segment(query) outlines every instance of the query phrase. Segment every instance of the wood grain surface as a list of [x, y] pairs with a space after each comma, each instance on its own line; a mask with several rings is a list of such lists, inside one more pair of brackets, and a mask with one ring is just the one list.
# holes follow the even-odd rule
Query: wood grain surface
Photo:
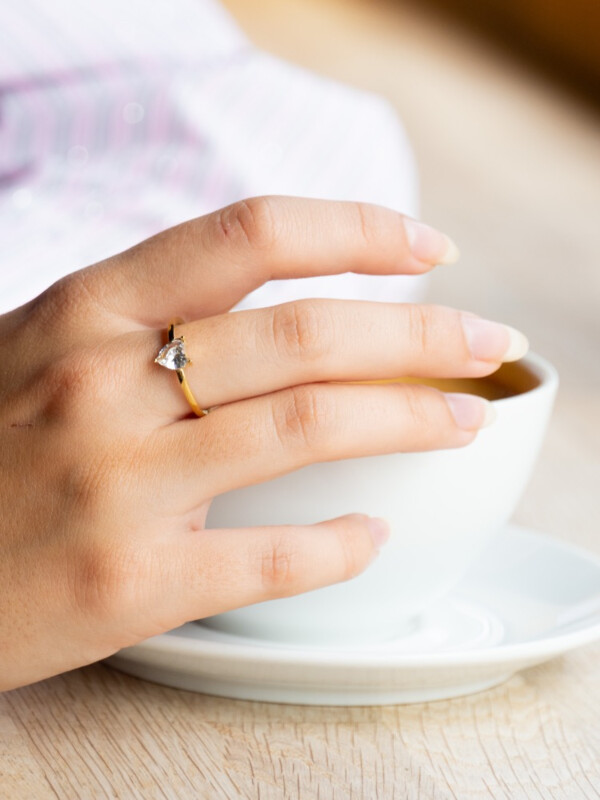
[[[398, 108], [413, 142], [422, 173], [423, 218], [449, 232], [462, 248], [461, 264], [439, 269], [431, 283], [431, 299], [475, 311], [520, 327], [530, 336], [533, 348], [555, 362], [563, 378], [557, 407], [540, 461], [515, 520], [600, 553], [600, 311], [600, 119], [555, 88], [491, 52], [467, 35], [401, 4], [359, 0], [229, 0], [228, 4], [256, 42], [271, 50], [330, 76], [385, 94]], [[318, 708], [232, 701], [163, 688], [96, 665], [0, 696], [0, 797], [15, 800], [123, 798], [227, 798], [343, 800], [365, 798], [448, 800], [484, 798], [559, 800], [600, 797], [600, 645], [592, 645], [518, 675], [494, 690], [451, 701], [379, 708]]]

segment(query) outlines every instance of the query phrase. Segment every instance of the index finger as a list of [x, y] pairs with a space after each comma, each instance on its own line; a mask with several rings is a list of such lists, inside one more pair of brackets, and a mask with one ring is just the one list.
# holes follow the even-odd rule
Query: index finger
[[424, 273], [437, 264], [454, 262], [458, 255], [457, 248], [448, 237], [436, 230], [390, 209], [366, 203], [287, 197], [259, 197], [246, 200], [167, 230], [127, 251], [79, 274], [90, 294], [102, 298], [102, 305], [116, 314], [152, 327], [163, 327], [175, 316], [190, 320], [227, 311], [246, 295], [269, 280], [339, 274], [346, 272], [387, 275]]

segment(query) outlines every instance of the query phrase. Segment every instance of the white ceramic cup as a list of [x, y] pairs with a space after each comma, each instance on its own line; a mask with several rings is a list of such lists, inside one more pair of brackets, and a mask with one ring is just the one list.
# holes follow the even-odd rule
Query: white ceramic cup
[[501, 530], [513, 512], [530, 475], [544, 435], [558, 385], [558, 374], [548, 362], [532, 353], [517, 363], [504, 365], [492, 378], [508, 389], [510, 396], [493, 401], [498, 418], [465, 448], [417, 453], [398, 453], [314, 464], [273, 480], [223, 494], [213, 501], [206, 524], [209, 528], [311, 523], [356, 511], [388, 519], [393, 533], [378, 557], [364, 572], [352, 580], [292, 597], [259, 603], [205, 619], [201, 623], [225, 632], [285, 643], [320, 646], [333, 644], [352, 646], [392, 638], [411, 628], [419, 612], [452, 589], [491, 538]]

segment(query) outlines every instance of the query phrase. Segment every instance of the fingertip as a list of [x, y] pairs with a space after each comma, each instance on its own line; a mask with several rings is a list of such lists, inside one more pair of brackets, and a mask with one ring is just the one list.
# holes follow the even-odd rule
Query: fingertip
[[432, 227], [414, 219], [406, 217], [404, 221], [407, 242], [410, 252], [417, 260], [432, 265], [449, 265], [455, 263], [460, 255], [457, 245], [445, 234]]
[[391, 527], [385, 519], [377, 517], [367, 517], [366, 524], [375, 547], [377, 551], [387, 542], [391, 534]]
[[371, 517], [365, 514], [357, 513], [352, 513], [338, 519], [343, 522], [351, 521], [360, 523], [361, 527], [366, 528], [371, 541], [371, 552], [365, 564], [367, 567], [379, 554], [380, 550], [390, 538], [391, 530], [389, 523], [385, 519], [377, 517]]
[[526, 336], [518, 330], [505, 324], [505, 328], [508, 333], [509, 339], [509, 345], [503, 356], [502, 360], [505, 362], [511, 362], [516, 361], [525, 356], [529, 349], [529, 342]]
[[497, 418], [497, 411], [495, 407], [492, 402], [486, 401], [485, 407], [484, 411], [485, 411], [483, 420], [481, 423], [480, 428], [484, 428], [489, 426], [494, 423]]
[[460, 252], [458, 247], [454, 241], [451, 238], [444, 234], [446, 241], [446, 249], [442, 256], [437, 262], [440, 265], [454, 265], [460, 258]]
[[493, 423], [496, 417], [496, 411], [492, 403], [478, 396], [464, 393], [444, 393], [445, 398], [455, 423], [459, 429], [469, 432], [476, 431]]
[[481, 318], [475, 315], [467, 314], [463, 312], [460, 317], [464, 336], [471, 356], [478, 361], [499, 362], [507, 362], [519, 360], [526, 354], [529, 348], [529, 343], [525, 335], [513, 327]]

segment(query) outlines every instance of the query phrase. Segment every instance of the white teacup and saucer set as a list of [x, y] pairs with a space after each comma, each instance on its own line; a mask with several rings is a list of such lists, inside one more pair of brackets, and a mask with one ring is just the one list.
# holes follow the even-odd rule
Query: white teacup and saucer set
[[[558, 385], [556, 370], [541, 357], [531, 354], [517, 363], [506, 364], [486, 382], [498, 415], [467, 448], [420, 453], [402, 453], [310, 465], [279, 479], [223, 494], [212, 502], [207, 527], [235, 527], [289, 523], [305, 524], [355, 511], [387, 518], [393, 533], [374, 564], [350, 581], [294, 597], [260, 603], [186, 625], [126, 649], [107, 660], [109, 664], [132, 675], [174, 687], [240, 699], [320, 705], [372, 705], [430, 701], [477, 692], [499, 684], [520, 670], [600, 638], [600, 559], [570, 545], [508, 522], [529, 478], [545, 432]], [[454, 390], [470, 391], [472, 387], [457, 385]]]

